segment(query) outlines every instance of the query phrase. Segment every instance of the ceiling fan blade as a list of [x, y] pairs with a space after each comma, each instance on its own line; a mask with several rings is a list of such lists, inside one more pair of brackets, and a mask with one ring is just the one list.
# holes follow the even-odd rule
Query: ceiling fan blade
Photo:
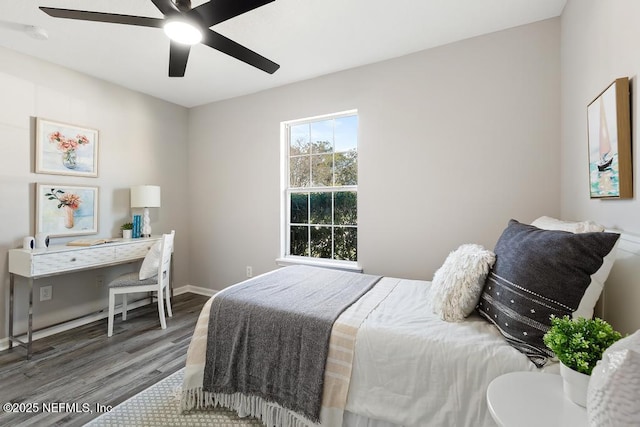
[[203, 39], [201, 43], [211, 47], [266, 72], [272, 75], [281, 66], [249, 49], [229, 39], [211, 30], [209, 30], [203, 33]]
[[53, 17], [80, 20], [101, 22], [150, 27], [159, 27], [161, 28], [164, 23], [163, 19], [106, 13], [53, 8], [45, 7], [39, 7], [42, 11]]
[[178, 10], [175, 4], [172, 0], [151, 0], [153, 3], [157, 8], [161, 12], [165, 15], [169, 15], [178, 12]]
[[230, 0], [213, 0], [204, 3], [188, 12], [190, 16], [198, 15], [203, 20], [207, 27], [209, 27], [269, 3], [276, 0], [248, 0], [244, 1]]
[[169, 66], [169, 77], [182, 77], [184, 76], [188, 58], [189, 56], [191, 46], [182, 44], [172, 41], [170, 45]]

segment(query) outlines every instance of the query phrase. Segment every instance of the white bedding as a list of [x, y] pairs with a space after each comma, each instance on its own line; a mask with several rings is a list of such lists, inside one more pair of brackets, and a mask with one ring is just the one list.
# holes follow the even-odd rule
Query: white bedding
[[[381, 425], [368, 423], [367, 418], [385, 421], [392, 424], [407, 426], [495, 426], [487, 408], [485, 394], [490, 381], [504, 373], [515, 371], [539, 371], [528, 358], [507, 344], [495, 327], [474, 314], [461, 323], [446, 323], [433, 314], [429, 302], [429, 282], [384, 277], [377, 286], [393, 287], [390, 293], [365, 319], [356, 335], [354, 359], [343, 426]], [[209, 302], [200, 317], [188, 354], [184, 387], [201, 387]], [[558, 372], [557, 364], [544, 368], [548, 372]]]
[[[387, 278], [381, 280], [399, 282], [392, 292], [369, 316], [360, 328], [356, 340], [355, 357], [346, 409], [352, 413], [405, 426], [494, 426], [485, 401], [486, 390], [491, 380], [504, 373], [515, 371], [541, 371], [524, 355], [507, 344], [496, 328], [475, 314], [460, 323], [443, 322], [428, 307], [429, 282]], [[557, 363], [544, 368], [548, 372], [558, 372]]]

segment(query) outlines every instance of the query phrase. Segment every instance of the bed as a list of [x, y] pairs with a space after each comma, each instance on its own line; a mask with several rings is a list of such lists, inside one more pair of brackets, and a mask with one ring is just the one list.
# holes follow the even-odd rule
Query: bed
[[[339, 314], [332, 327], [323, 377], [323, 388], [319, 421], [265, 398], [250, 394], [207, 391], [205, 370], [208, 354], [216, 344], [208, 342], [213, 304], [220, 304], [239, 288], [258, 289], [262, 280], [273, 281], [290, 269], [304, 270], [304, 274], [314, 274], [323, 269], [295, 266], [276, 270], [227, 288], [214, 296], [203, 307], [188, 351], [181, 406], [186, 412], [219, 405], [235, 409], [240, 416], [257, 416], [267, 425], [282, 426], [368, 426], [372, 427], [446, 425], [467, 426], [494, 426], [485, 401], [486, 388], [493, 379], [505, 373], [517, 371], [559, 372], [558, 364], [551, 360], [541, 363], [508, 339], [514, 331], [501, 329], [475, 311], [462, 321], [449, 323], [433, 312], [433, 291], [431, 282], [388, 277], [377, 278], [372, 286]], [[503, 270], [506, 247], [512, 256], [519, 257], [518, 248], [503, 243]], [[520, 227], [527, 232], [539, 233], [537, 228]], [[583, 308], [584, 301], [576, 301], [574, 309]], [[532, 245], [529, 240], [522, 246], [529, 249]], [[506, 230], [495, 249], [497, 253]], [[587, 291], [589, 298], [593, 299], [593, 292]]]

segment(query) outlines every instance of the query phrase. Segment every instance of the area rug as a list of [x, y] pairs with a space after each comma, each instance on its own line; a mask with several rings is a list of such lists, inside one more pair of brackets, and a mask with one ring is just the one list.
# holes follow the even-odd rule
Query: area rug
[[104, 414], [90, 422], [85, 426], [98, 427], [119, 427], [124, 426], [133, 427], [178, 426], [193, 427], [216, 426], [243, 427], [264, 426], [261, 422], [254, 418], [239, 418], [235, 412], [224, 408], [219, 408], [203, 411], [197, 411], [181, 414], [179, 408], [184, 372], [184, 368], [113, 408], [110, 412]]

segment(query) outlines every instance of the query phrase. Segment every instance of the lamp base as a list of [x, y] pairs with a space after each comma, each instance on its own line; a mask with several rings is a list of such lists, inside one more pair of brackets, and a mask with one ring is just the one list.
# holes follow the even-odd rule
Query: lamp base
[[150, 217], [149, 213], [149, 209], [145, 207], [144, 209], [143, 216], [143, 226], [141, 231], [141, 237], [150, 237], [151, 235]]

